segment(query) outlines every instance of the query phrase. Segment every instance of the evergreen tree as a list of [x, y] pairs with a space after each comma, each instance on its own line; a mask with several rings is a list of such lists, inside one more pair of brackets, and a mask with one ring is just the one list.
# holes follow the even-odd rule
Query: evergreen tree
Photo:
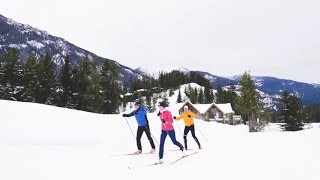
[[224, 100], [222, 87], [219, 85], [218, 84], [216, 95], [215, 93], [216, 97], [216, 103], [222, 103], [226, 100]]
[[59, 76], [59, 91], [60, 91], [59, 95], [59, 99], [57, 105], [63, 107], [72, 107], [71, 102], [73, 93], [72, 88], [72, 70], [70, 62], [69, 56], [66, 56], [64, 63], [61, 68]]
[[37, 65], [37, 61], [36, 56], [32, 53], [28, 58], [26, 61], [25, 67], [24, 70], [24, 76], [23, 80], [25, 88], [25, 91], [23, 95], [23, 101], [32, 102], [36, 102], [36, 101], [35, 97], [37, 96], [36, 92], [37, 94], [38, 77], [36, 69]]
[[210, 84], [210, 82], [205, 78], [201, 75], [196, 72], [191, 71], [189, 74], [185, 74], [182, 72], [175, 70], [172, 71], [168, 73], [161, 72], [159, 75], [158, 82], [160, 86], [161, 87], [165, 89], [174, 88], [172, 89], [177, 89], [180, 85], [193, 82], [198, 84], [202, 86], [209, 86]]
[[185, 84], [184, 93], [186, 96], [186, 97], [190, 97], [189, 91], [188, 91], [190, 87], [191, 89], [191, 87], [189, 84], [188, 88]]
[[216, 102], [215, 100], [216, 98], [213, 91], [210, 91], [211, 102], [210, 103], [214, 102], [215, 104]]
[[189, 94], [190, 92], [190, 98], [189, 96], [191, 103], [196, 104], [198, 99], [197, 89], [196, 88], [194, 89], [190, 87]]
[[154, 110], [154, 106], [152, 106], [151, 101], [152, 93], [151, 89], [147, 89], [145, 96], [146, 96], [146, 107], [149, 112], [153, 112]]
[[170, 98], [173, 94], [174, 96], [174, 91], [171, 87], [169, 90], [169, 96]]
[[289, 93], [288, 91], [284, 91], [282, 94], [280, 101], [280, 110], [281, 114], [280, 112], [279, 117], [280, 122], [288, 122], [290, 117], [289, 116], [289, 111], [288, 107], [289, 101]]
[[306, 109], [306, 110], [310, 117], [310, 122], [317, 123], [319, 123], [320, 121], [320, 104], [315, 104], [307, 108]]
[[231, 103], [232, 106], [236, 113], [240, 113], [239, 112], [234, 105], [237, 97], [237, 95], [235, 91], [235, 87], [233, 86], [229, 86], [231, 87], [227, 90], [222, 90], [221, 86], [218, 86], [216, 95], [217, 99], [216, 98], [216, 103]]
[[295, 131], [302, 130], [303, 128], [302, 118], [303, 116], [301, 103], [301, 99], [299, 98], [295, 95], [291, 95], [287, 92], [289, 91], [284, 91], [282, 95], [280, 100], [281, 104], [280, 105], [281, 109], [281, 113], [279, 119], [284, 122], [286, 123], [285, 128], [286, 131]]
[[260, 118], [261, 107], [259, 105], [258, 96], [258, 92], [257, 94], [255, 84], [252, 79], [250, 74], [246, 72], [245, 72], [242, 77], [240, 81], [241, 88], [240, 89], [241, 97], [239, 97], [235, 106], [239, 109], [241, 115], [245, 122], [249, 121], [249, 131], [252, 132], [256, 132], [261, 130], [263, 125], [262, 122], [262, 118], [258, 123], [258, 118]]
[[[100, 76], [100, 74], [97, 68], [97, 65], [95, 61], [92, 61], [90, 64], [89, 69], [89, 73], [87, 77], [88, 78], [87, 80], [89, 83], [89, 85], [86, 90], [84, 96], [83, 94], [83, 98], [86, 103], [85, 109], [84, 110], [92, 112], [101, 113], [101, 106], [102, 108], [104, 102], [107, 102], [111, 99], [104, 99], [103, 92], [104, 94], [104, 92], [101, 81], [102, 81], [102, 76]], [[119, 88], [118, 93], [120, 93], [120, 89]], [[117, 104], [120, 104], [120, 100], [119, 103]]]
[[129, 92], [127, 88], [123, 87], [121, 88], [121, 92], [120, 95], [121, 93], [120, 97], [121, 101], [121, 105], [124, 109], [125, 111], [126, 104], [131, 101], [129, 101], [130, 96], [129, 95], [125, 95]]
[[205, 101], [204, 102], [205, 104], [209, 104], [213, 102], [213, 98], [212, 93], [210, 87], [206, 86], [204, 88], [204, 97]]
[[151, 92], [153, 92], [152, 87], [153, 89], [152, 81], [150, 80], [148, 80], [144, 83], [146, 83], [146, 90], [145, 94], [146, 100], [146, 107], [149, 112], [153, 112], [155, 111], [155, 107], [153, 103], [152, 102], [152, 97], [153, 93]]
[[38, 87], [36, 91], [36, 95], [35, 100], [37, 103], [48, 104], [52, 104], [53, 102], [53, 95], [55, 91], [56, 84], [55, 73], [54, 63], [51, 61], [51, 57], [48, 53], [44, 56], [40, 56], [39, 62], [36, 67], [36, 69], [38, 80]]
[[4, 99], [5, 97], [4, 89], [5, 85], [4, 80], [4, 72], [5, 74], [4, 70], [4, 66], [3, 68], [4, 64], [4, 59], [0, 54], [0, 99]]
[[121, 89], [119, 83], [120, 74], [119, 73], [119, 67], [114, 63], [107, 60], [105, 60], [104, 64], [101, 71], [102, 81], [103, 97], [104, 101], [102, 105], [102, 112], [105, 113], [116, 113], [118, 108], [120, 105], [120, 93]]
[[194, 90], [195, 96], [196, 101], [194, 102], [198, 103], [198, 90], [195, 86]]
[[182, 101], [181, 93], [179, 89], [177, 100], [177, 103], [181, 103]]
[[101, 107], [103, 103], [103, 89], [101, 86], [102, 82], [101, 84], [102, 79], [95, 62], [89, 59], [88, 55], [86, 55], [86, 56], [80, 63], [74, 71], [74, 76], [72, 79], [72, 89], [74, 89], [74, 93], [75, 97], [73, 97], [72, 102], [76, 109], [92, 112], [99, 112], [101, 111]]
[[72, 79], [71, 77], [72, 82], [71, 87], [74, 93], [73, 94], [72, 99], [72, 103], [71, 103], [73, 108], [80, 110], [88, 111], [88, 109], [86, 107], [87, 102], [85, 102], [84, 96], [87, 91], [87, 89], [90, 85], [90, 81], [89, 83], [90, 78], [88, 77], [89, 75], [89, 67], [90, 63], [88, 57], [86, 56], [85, 58], [81, 60], [79, 64], [72, 70], [73, 74]]
[[4, 93], [5, 99], [8, 99], [20, 101], [22, 100], [22, 94], [24, 89], [23, 84], [23, 64], [19, 58], [18, 57], [18, 51], [14, 48], [10, 48], [8, 51], [7, 55], [3, 63], [3, 67], [4, 77], [3, 75]]
[[80, 86], [79, 88], [80, 80], [79, 81], [80, 76], [79, 69], [80, 69], [79, 65], [75, 66], [74, 66], [71, 71], [72, 73], [70, 87], [72, 93], [71, 96], [71, 100], [69, 105], [69, 108], [76, 109], [81, 109], [81, 102], [82, 104], [81, 96], [80, 96], [82, 88]]
[[198, 102], [199, 104], [203, 104], [204, 102], [204, 96], [202, 88], [200, 88], [198, 98]]
[[236, 92], [236, 87], [234, 85], [230, 85], [229, 92], [228, 90], [229, 95], [229, 99], [228, 102], [230, 102], [232, 107], [235, 112], [235, 114], [240, 114], [240, 111], [238, 110], [236, 104], [235, 106], [238, 96]]
[[201, 86], [207, 87], [210, 86], [210, 82], [208, 80], [198, 73], [193, 71], [192, 71], [189, 73], [188, 82], [191, 83], [193, 82], [196, 83]]

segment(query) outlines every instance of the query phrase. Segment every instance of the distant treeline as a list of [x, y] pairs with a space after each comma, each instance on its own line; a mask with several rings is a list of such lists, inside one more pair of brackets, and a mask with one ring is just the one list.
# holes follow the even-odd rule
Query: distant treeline
[[158, 79], [148, 78], [146, 77], [141, 80], [137, 80], [131, 83], [131, 90], [134, 91], [140, 89], [149, 89], [153, 87], [160, 87], [166, 89], [176, 89], [180, 87], [180, 85], [186, 84], [189, 83], [195, 83], [201, 86], [206, 87], [212, 89], [212, 87], [207, 79], [197, 73], [192, 71], [188, 73], [184, 73], [176, 70], [173, 70], [172, 72], [166, 73], [161, 72]]
[[19, 59], [17, 50], [13, 48], [8, 50], [7, 54], [0, 58], [0, 99], [39, 103], [58, 106], [98, 113], [116, 113], [120, 103], [120, 97], [121, 89], [119, 83], [119, 71], [117, 65], [107, 60], [103, 63], [102, 67], [97, 66], [95, 60], [90, 60], [87, 56], [82, 59], [79, 64], [72, 67], [67, 55], [59, 71], [57, 69], [51, 59], [51, 55], [47, 54], [37, 57], [32, 53], [24, 63]]
[[[186, 85], [184, 93], [187, 99], [182, 99], [180, 90], [178, 95], [177, 102], [182, 102], [189, 99], [192, 103], [231, 103], [236, 113], [241, 115], [246, 122], [256, 118], [264, 119], [270, 122], [320, 122], [320, 104], [307, 107], [302, 107], [300, 98], [293, 94], [290, 94], [286, 91], [283, 93], [278, 106], [278, 111], [272, 111], [264, 109], [262, 104], [259, 100], [259, 96], [254, 83], [251, 78], [250, 74], [245, 72], [240, 82], [240, 95], [237, 94], [233, 85], [227, 89], [217, 88], [217, 92], [213, 93], [212, 87], [207, 79], [195, 72], [184, 73], [179, 71], [174, 71], [167, 73], [160, 73], [159, 78], [155, 79], [148, 77], [133, 82], [129, 85], [122, 86], [118, 65], [110, 61], [106, 60], [103, 65], [98, 66], [95, 60], [90, 60], [86, 55], [78, 64], [71, 66], [68, 56], [66, 56], [61, 67], [57, 68], [49, 54], [38, 56], [31, 53], [26, 62], [22, 62], [19, 58], [17, 49], [12, 48], [4, 55], [0, 57], [0, 99], [39, 103], [81, 110], [98, 113], [118, 113], [121, 103], [125, 104], [136, 99], [140, 99], [144, 98], [149, 107], [155, 106], [155, 101], [162, 92], [164, 99], [172, 95], [174, 91], [184, 84], [191, 83], [196, 83], [204, 88], [197, 88]], [[130, 96], [120, 96], [128, 92], [133, 94]], [[169, 90], [169, 95], [165, 94], [166, 90]], [[301, 124], [294, 124], [300, 127]]]

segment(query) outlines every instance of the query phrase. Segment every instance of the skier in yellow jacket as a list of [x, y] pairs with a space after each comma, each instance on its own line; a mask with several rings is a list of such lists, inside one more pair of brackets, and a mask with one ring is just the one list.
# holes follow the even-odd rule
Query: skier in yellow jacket
[[188, 106], [184, 106], [184, 112], [179, 116], [178, 117], [174, 116], [174, 119], [178, 120], [183, 119], [185, 124], [184, 134], [184, 138], [185, 150], [187, 150], [187, 135], [190, 130], [192, 135], [192, 136], [198, 145], [199, 149], [201, 149], [201, 147], [200, 143], [195, 134], [194, 122], [193, 119], [196, 118], [196, 115], [192, 112], [189, 110]]

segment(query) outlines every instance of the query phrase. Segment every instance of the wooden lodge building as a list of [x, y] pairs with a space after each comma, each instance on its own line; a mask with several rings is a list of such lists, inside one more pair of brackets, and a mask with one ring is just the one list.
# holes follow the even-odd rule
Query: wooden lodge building
[[188, 106], [189, 109], [197, 115], [197, 119], [201, 119], [207, 121], [214, 121], [222, 123], [234, 124], [238, 124], [242, 123], [242, 121], [241, 116], [235, 114], [230, 103], [220, 104], [214, 104], [216, 103], [208, 104], [193, 104], [189, 101], [184, 102], [186, 103], [180, 103], [178, 107], [178, 111], [180, 115], [183, 112], [184, 106]]

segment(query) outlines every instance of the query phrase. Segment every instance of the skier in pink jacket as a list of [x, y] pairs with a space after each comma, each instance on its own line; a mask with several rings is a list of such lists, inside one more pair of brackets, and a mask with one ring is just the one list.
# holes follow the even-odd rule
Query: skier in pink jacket
[[173, 118], [171, 113], [169, 110], [165, 109], [166, 105], [166, 103], [164, 102], [160, 102], [159, 105], [160, 113], [159, 115], [162, 122], [162, 131], [160, 139], [159, 158], [159, 162], [157, 163], [163, 163], [163, 156], [165, 140], [168, 134], [174, 144], [179, 147], [182, 152], [184, 153], [184, 148], [182, 144], [176, 140], [176, 138], [174, 128], [172, 122], [173, 124]]

